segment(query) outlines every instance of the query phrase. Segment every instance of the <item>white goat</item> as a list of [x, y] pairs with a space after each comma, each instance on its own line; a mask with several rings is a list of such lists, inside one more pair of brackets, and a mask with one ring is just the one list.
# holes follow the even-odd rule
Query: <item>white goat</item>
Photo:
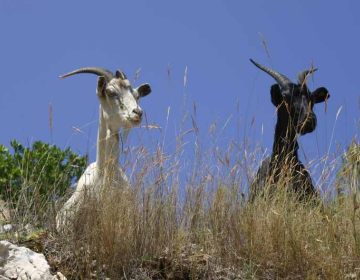
[[115, 75], [111, 72], [107, 70], [99, 68], [82, 68], [60, 76], [62, 78], [81, 73], [90, 73], [98, 75], [97, 90], [97, 96], [100, 102], [96, 161], [88, 166], [84, 173], [78, 181], [76, 191], [65, 204], [57, 217], [57, 227], [60, 228], [65, 223], [67, 219], [71, 218], [81, 202], [83, 198], [84, 193], [99, 195], [104, 186], [109, 184], [120, 187], [126, 187], [130, 186], [126, 176], [120, 168], [119, 163], [120, 148], [119, 147], [119, 130], [123, 126], [126, 136], [130, 128], [140, 125], [142, 118], [142, 112], [137, 100], [151, 93], [151, 88], [149, 84], [145, 84], [133, 89], [125, 74], [121, 71], [117, 70]]

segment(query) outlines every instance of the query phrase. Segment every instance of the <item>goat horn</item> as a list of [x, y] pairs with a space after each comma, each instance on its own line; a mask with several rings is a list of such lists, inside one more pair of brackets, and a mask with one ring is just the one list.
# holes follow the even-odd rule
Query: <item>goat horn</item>
[[280, 87], [284, 87], [285, 85], [293, 83], [287, 78], [287, 77], [273, 70], [263, 66], [259, 64], [251, 59], [249, 60], [257, 67], [267, 73], [275, 79], [276, 81], [280, 86]]
[[60, 76], [60, 78], [64, 78], [75, 74], [85, 73], [89, 73], [94, 74], [100, 76], [105, 76], [108, 83], [113, 77], [114, 79], [114, 74], [110, 71], [105, 69], [94, 67], [86, 67], [88, 68], [83, 68], [75, 70], [66, 74]]
[[310, 74], [314, 72], [319, 69], [316, 68], [316, 69], [305, 70], [299, 73], [298, 72], [297, 78], [298, 84], [301, 85], [303, 84], [306, 77]]

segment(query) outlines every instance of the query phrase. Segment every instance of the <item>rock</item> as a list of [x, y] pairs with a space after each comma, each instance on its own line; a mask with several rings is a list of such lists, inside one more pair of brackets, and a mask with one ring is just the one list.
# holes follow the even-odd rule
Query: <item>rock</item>
[[11, 212], [9, 207], [7, 203], [2, 199], [0, 197], [0, 220], [1, 222], [5, 221], [9, 221], [11, 216]]
[[3, 226], [4, 232], [9, 232], [13, 229], [13, 225], [11, 224], [6, 224], [4, 225]]
[[54, 276], [58, 278], [53, 278], [50, 272], [50, 267], [45, 259], [44, 255], [34, 252], [27, 248], [23, 247], [19, 247], [7, 241], [0, 241], [0, 280], [6, 279], [33, 280], [44, 280], [63, 279], [67, 279]]
[[57, 272], [57, 274], [53, 276], [53, 280], [67, 280], [67, 279], [61, 272]]
[[[0, 197], [0, 234], [5, 234], [10, 232], [14, 229], [13, 225], [9, 223], [11, 215], [11, 213], [10, 208], [9, 208], [7, 203], [2, 199]], [[1, 280], [1, 277], [0, 279]]]

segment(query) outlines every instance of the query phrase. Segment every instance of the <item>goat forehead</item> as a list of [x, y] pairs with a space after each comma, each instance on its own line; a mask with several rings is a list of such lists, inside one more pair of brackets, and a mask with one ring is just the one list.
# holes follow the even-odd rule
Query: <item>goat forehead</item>
[[289, 98], [294, 102], [309, 102], [311, 98], [311, 93], [306, 86], [302, 87], [301, 85], [295, 85], [289, 89], [284, 89], [283, 94]]
[[292, 98], [292, 102], [294, 105], [301, 106], [308, 106], [309, 102], [309, 100], [305, 95], [301, 94], [297, 96], [293, 96]]
[[113, 80], [111, 81], [107, 84], [107, 88], [112, 89], [114, 89], [119, 92], [120, 90], [120, 86], [118, 82], [117, 84], [117, 82]]
[[120, 80], [120, 86], [125, 87], [131, 87], [131, 85], [130, 81], [126, 79], [127, 80]]
[[123, 80], [118, 78], [113, 78], [108, 84], [108, 86], [112, 86], [118, 88], [126, 87], [125, 88], [131, 87], [131, 85], [130, 81], [126, 79], [127, 80]]
[[125, 95], [127, 94], [131, 94], [132, 90], [132, 88], [130, 84], [125, 84], [121, 82], [117, 83], [111, 82], [108, 84], [108, 88], [110, 88], [115, 89], [117, 93]]

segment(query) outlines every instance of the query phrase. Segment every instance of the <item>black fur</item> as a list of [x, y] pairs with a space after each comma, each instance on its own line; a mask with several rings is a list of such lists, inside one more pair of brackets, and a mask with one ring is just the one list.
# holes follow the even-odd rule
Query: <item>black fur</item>
[[[297, 84], [287, 82], [281, 85], [276, 84], [271, 87], [271, 101], [277, 108], [277, 123], [276, 123], [273, 149], [271, 157], [265, 159], [262, 163], [251, 187], [250, 200], [253, 200], [261, 191], [266, 183], [275, 187], [281, 175], [285, 175], [291, 178], [291, 189], [298, 194], [300, 200], [306, 199], [318, 194], [314, 187], [309, 173], [301, 162], [298, 157], [298, 147], [297, 138], [299, 134], [302, 135], [313, 132], [315, 130], [317, 123], [316, 115], [313, 111], [313, 107], [315, 103], [325, 102], [330, 96], [325, 88], [319, 88], [311, 93], [305, 83]], [[261, 69], [255, 62], [254, 64]]]

